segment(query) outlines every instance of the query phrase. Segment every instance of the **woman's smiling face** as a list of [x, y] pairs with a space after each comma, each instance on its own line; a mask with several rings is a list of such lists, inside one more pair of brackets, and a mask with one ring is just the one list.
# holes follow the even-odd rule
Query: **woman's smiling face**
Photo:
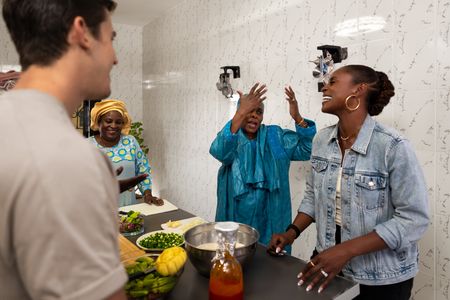
[[356, 88], [357, 90], [357, 85], [353, 83], [353, 79], [351, 74], [345, 71], [345, 66], [344, 68], [339, 69], [332, 73], [329, 81], [322, 89], [323, 96], [322, 101], [322, 112], [336, 115], [341, 111], [345, 111], [345, 99], [349, 96], [355, 93]]
[[114, 141], [118, 141], [120, 138], [122, 129], [124, 125], [124, 119], [120, 112], [116, 111], [111, 111], [101, 116], [99, 124], [100, 137], [105, 140], [110, 142]]

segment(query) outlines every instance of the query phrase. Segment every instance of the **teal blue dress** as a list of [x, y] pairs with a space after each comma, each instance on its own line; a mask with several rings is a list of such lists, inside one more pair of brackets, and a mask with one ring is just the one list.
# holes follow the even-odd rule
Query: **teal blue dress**
[[260, 242], [265, 245], [269, 243], [273, 233], [284, 232], [287, 226], [291, 223], [292, 217], [289, 177], [290, 161], [304, 161], [310, 159], [312, 140], [316, 132], [315, 122], [306, 119], [309, 127], [305, 128], [296, 125], [296, 131], [285, 129], [275, 125], [261, 125], [258, 131], [256, 139], [250, 141], [241, 129], [234, 135], [231, 131], [231, 121], [220, 131], [210, 147], [210, 154], [222, 163], [218, 173], [216, 221], [233, 221], [249, 225], [257, 229], [260, 234]]

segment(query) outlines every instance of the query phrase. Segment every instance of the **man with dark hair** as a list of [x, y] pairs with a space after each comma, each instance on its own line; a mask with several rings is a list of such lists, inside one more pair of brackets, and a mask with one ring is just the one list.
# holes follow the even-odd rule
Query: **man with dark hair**
[[126, 299], [123, 289], [127, 276], [120, 262], [117, 239], [118, 233], [116, 217], [118, 196], [118, 185], [108, 160], [73, 128], [69, 116], [83, 100], [104, 98], [110, 94], [110, 72], [117, 60], [112, 44], [115, 33], [112, 28], [111, 14], [116, 4], [112, 0], [3, 0], [3, 16], [20, 58], [23, 72], [15, 88], [0, 97], [0, 125], [3, 130], [0, 142], [0, 241], [0, 299]]

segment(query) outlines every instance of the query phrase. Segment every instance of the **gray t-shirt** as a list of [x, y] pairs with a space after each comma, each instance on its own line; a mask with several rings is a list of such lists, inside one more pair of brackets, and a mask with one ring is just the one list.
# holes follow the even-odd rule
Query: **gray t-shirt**
[[0, 299], [103, 299], [121, 288], [128, 279], [119, 259], [117, 217], [118, 185], [107, 158], [75, 130], [63, 105], [52, 96], [33, 90], [14, 90], [0, 95], [0, 127], [2, 132], [0, 136]]

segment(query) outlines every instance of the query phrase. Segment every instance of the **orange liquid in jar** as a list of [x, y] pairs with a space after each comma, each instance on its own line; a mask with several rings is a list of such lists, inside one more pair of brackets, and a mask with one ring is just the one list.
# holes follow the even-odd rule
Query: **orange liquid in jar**
[[220, 260], [215, 261], [211, 270], [209, 285], [209, 300], [243, 300], [243, 276], [240, 264], [237, 260], [226, 251], [225, 256], [222, 263]]

